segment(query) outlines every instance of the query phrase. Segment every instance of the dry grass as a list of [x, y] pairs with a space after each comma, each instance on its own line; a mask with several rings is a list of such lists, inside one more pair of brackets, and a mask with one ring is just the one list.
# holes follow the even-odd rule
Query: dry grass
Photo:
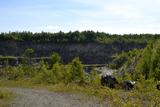
[[5, 89], [0, 87], [0, 107], [7, 107], [9, 103], [11, 100], [12, 97], [13, 99], [13, 94]]
[[47, 89], [51, 91], [58, 92], [63, 92], [87, 95], [88, 96], [95, 96], [98, 100], [103, 102], [107, 102], [110, 107], [160, 107], [160, 93], [154, 86], [155, 84], [148, 83], [146, 84], [137, 84], [137, 85], [134, 90], [128, 91], [127, 91], [119, 89], [111, 89], [106, 87], [98, 86], [91, 86], [85, 85], [81, 86], [76, 84], [71, 83], [67, 85], [62, 83], [61, 83], [54, 85], [40, 84], [36, 84], [31, 81], [24, 80], [20, 81], [20, 80], [18, 81], [0, 81], [0, 86], [7, 87], [19, 87], [38, 88], [43, 88]]

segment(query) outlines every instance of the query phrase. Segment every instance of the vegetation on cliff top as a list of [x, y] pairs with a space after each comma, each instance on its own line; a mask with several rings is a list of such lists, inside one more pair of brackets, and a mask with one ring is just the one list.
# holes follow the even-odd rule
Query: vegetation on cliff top
[[149, 41], [153, 41], [159, 39], [160, 39], [160, 35], [158, 34], [126, 34], [122, 35], [116, 34], [110, 34], [102, 32], [86, 31], [80, 32], [78, 31], [65, 33], [60, 31], [61, 32], [55, 33], [51, 33], [43, 32], [39, 33], [25, 32], [17, 32], [1, 33], [0, 36], [0, 40], [8, 40], [23, 41], [27, 41], [44, 42], [52, 42], [59, 43], [72, 42], [84, 43], [89, 42], [104, 43], [121, 42], [119, 43], [127, 42], [144, 43], [148, 42]]

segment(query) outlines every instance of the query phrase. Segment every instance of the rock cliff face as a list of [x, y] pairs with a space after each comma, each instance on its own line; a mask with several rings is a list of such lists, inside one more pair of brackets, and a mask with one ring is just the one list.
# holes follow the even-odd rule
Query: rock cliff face
[[128, 43], [117, 43], [117, 42], [109, 44], [91, 43], [60, 43], [44, 42], [22, 41], [0, 41], [0, 55], [5, 56], [21, 56], [23, 53], [25, 49], [30, 48], [34, 49], [34, 51], [35, 51], [33, 56], [36, 57], [47, 57], [53, 53], [54, 52], [55, 52], [59, 53], [62, 58], [62, 62], [65, 63], [69, 62], [70, 61], [75, 57], [79, 56], [83, 63], [88, 64], [102, 64], [107, 63], [111, 60], [113, 55], [118, 52], [131, 50], [136, 48], [141, 49], [139, 48], [143, 48], [147, 45], [146, 44]]

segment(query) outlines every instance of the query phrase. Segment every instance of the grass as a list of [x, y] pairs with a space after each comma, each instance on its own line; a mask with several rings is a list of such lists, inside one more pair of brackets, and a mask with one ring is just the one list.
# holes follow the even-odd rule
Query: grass
[[137, 89], [135, 89], [131, 91], [127, 91], [119, 89], [120, 90], [115, 89], [111, 89], [106, 87], [100, 87], [84, 86], [80, 86], [73, 84], [68, 84], [67, 86], [63, 84], [57, 84], [59, 85], [55, 85], [51, 87], [50, 86], [50, 90], [58, 92], [66, 92], [77, 93], [81, 93], [92, 96], [96, 96], [98, 98], [102, 100], [100, 101], [106, 101], [112, 107], [160, 107], [160, 93], [159, 91], [155, 89], [151, 89], [151, 90], [146, 88], [146, 89], [141, 90]]
[[12, 98], [13, 98], [13, 94], [5, 89], [1, 87], [0, 88], [0, 107], [6, 107], [10, 105], [8, 105]]
[[[15, 81], [7, 80], [1, 80], [0, 82], [0, 86], [7, 87], [18, 87], [39, 88], [43, 88], [47, 89], [51, 91], [63, 93], [69, 93], [80, 94], [88, 96], [94, 96], [100, 101], [104, 101], [108, 103], [110, 107], [160, 107], [160, 93], [154, 86], [154, 84], [150, 84], [141, 85], [140, 87], [138, 83], [134, 90], [128, 91], [127, 91], [119, 89], [112, 89], [105, 87], [99, 86], [79, 85], [71, 83], [67, 84], [61, 83], [54, 85], [40, 84], [36, 84], [31, 81], [27, 80], [19, 80]], [[148, 85], [148, 87], [146, 86]]]

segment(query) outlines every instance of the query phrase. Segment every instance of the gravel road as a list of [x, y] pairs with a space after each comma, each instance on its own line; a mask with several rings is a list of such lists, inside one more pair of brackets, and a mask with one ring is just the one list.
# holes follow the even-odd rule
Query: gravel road
[[99, 104], [101, 103], [97, 101], [96, 98], [87, 97], [82, 95], [71, 94], [67, 93], [60, 93], [50, 92], [46, 90], [37, 89], [33, 89], [17, 88], [11, 88], [10, 91], [16, 94], [16, 98], [14, 100], [10, 105], [10, 107], [107, 107], [106, 104]]

